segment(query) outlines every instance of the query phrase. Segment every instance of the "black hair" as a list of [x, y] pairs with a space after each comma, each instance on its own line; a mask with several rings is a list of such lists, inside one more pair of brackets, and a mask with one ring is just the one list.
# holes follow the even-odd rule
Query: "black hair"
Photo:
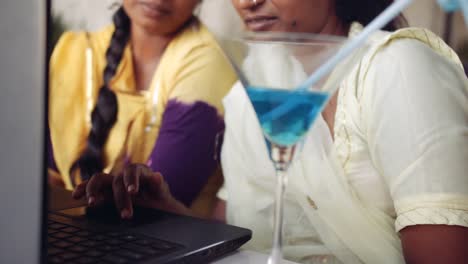
[[[336, 12], [337, 16], [341, 21], [347, 25], [349, 25], [353, 22], [356, 21], [364, 25], [364, 26], [371, 22], [374, 18], [390, 5], [392, 4], [393, 0], [335, 0]], [[394, 31], [398, 29], [407, 25], [407, 21], [401, 13], [399, 16], [385, 26], [383, 29], [389, 31]]]
[[115, 28], [105, 55], [106, 61], [106, 66], [103, 72], [103, 86], [100, 88], [96, 104], [91, 114], [91, 129], [89, 133], [86, 146], [80, 157], [77, 159], [71, 168], [70, 172], [72, 183], [75, 184], [74, 178], [72, 172], [79, 167], [81, 179], [86, 180], [90, 178], [96, 173], [101, 172], [104, 168], [103, 149], [110, 131], [117, 120], [118, 107], [116, 94], [111, 90], [109, 85], [116, 72], [121, 60], [130, 35], [130, 20], [122, 6], [113, 14], [113, 21]]

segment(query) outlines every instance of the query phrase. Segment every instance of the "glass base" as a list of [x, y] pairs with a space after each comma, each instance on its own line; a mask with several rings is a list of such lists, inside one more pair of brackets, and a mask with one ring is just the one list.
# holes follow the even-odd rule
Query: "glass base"
[[268, 259], [267, 264], [280, 264], [283, 258], [282, 251], [283, 250], [273, 248], [271, 253]]
[[283, 201], [284, 194], [287, 184], [287, 170], [293, 159], [296, 146], [287, 147], [283, 147], [276, 145], [272, 144], [270, 154], [275, 166], [277, 177], [276, 191], [275, 200], [274, 223], [274, 229], [272, 249], [270, 256], [268, 259], [268, 264], [276, 264], [280, 263], [283, 257], [282, 250], [283, 222], [283, 208], [284, 210]]

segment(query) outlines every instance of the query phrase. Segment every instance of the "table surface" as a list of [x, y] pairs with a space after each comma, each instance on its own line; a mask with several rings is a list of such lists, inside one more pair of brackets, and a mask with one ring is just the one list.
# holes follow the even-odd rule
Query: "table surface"
[[[244, 250], [240, 250], [233, 253], [215, 262], [212, 263], [215, 264], [236, 264], [240, 263], [245, 264], [265, 264], [267, 263], [268, 255], [256, 252]], [[296, 264], [295, 262], [287, 261], [288, 260], [284, 260], [280, 263], [285, 264]]]

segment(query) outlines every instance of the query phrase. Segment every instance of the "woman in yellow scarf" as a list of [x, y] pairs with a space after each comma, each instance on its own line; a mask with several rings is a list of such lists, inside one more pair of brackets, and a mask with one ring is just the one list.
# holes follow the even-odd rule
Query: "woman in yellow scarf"
[[98, 32], [67, 32], [61, 37], [51, 57], [50, 70], [50, 98], [49, 118], [50, 140], [50, 178], [58, 180], [71, 190], [80, 182], [89, 180], [97, 173], [121, 174], [129, 164], [145, 164], [153, 170], [163, 174], [173, 195], [186, 205], [190, 205], [218, 166], [218, 155], [224, 129], [222, 99], [236, 80], [235, 76], [213, 37], [193, 13], [200, 0], [155, 1], [151, 0], [123, 0], [123, 6], [118, 9], [113, 17], [114, 24]]

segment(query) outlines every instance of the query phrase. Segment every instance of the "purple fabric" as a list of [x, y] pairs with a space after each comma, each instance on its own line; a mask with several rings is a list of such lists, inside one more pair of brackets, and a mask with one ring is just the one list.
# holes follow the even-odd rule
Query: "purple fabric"
[[188, 206], [192, 203], [218, 165], [221, 143], [224, 130], [224, 123], [222, 119], [215, 108], [203, 102], [196, 102], [192, 104], [185, 104], [174, 100], [170, 100], [163, 115], [162, 122], [158, 138], [148, 163], [153, 170], [160, 172], [164, 177], [174, 197]]
[[[196, 102], [192, 104], [185, 104], [174, 100], [170, 100], [164, 113], [158, 138], [148, 161], [148, 165], [155, 171], [160, 172], [164, 177], [174, 197], [188, 206], [192, 203], [216, 168], [219, 162], [220, 150], [222, 143], [224, 128], [224, 123], [222, 119], [215, 108], [204, 102]], [[50, 132], [48, 127], [48, 140], [47, 144], [48, 160], [48, 167], [57, 170], [54, 159], [54, 155], [50, 137]]]

